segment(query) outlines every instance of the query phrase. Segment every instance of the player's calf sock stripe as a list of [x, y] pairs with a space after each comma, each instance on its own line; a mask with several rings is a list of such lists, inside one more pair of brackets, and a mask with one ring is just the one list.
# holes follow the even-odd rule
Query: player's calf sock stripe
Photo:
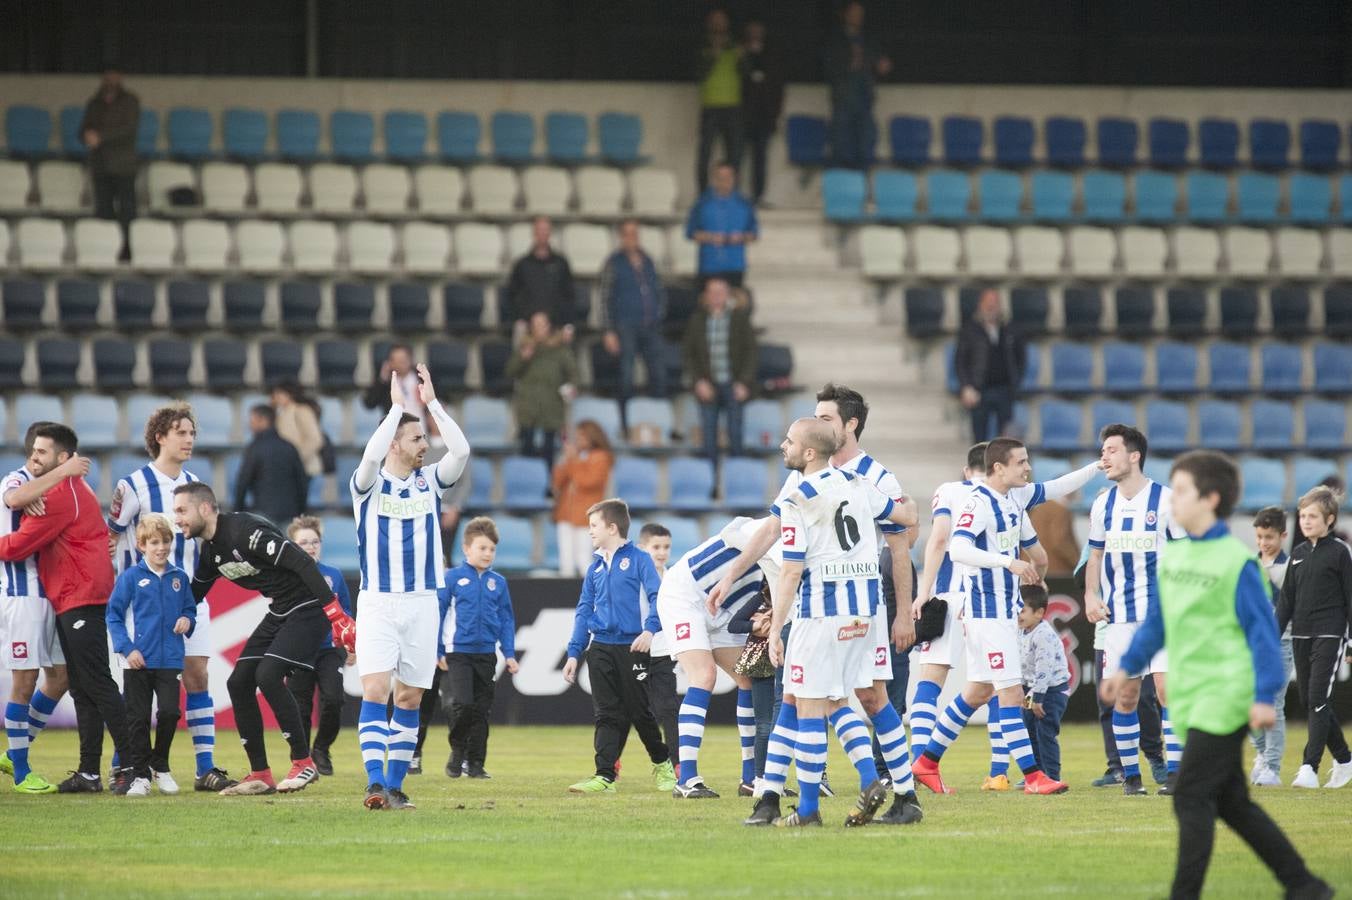
[[388, 727], [386, 719], [386, 708], [384, 703], [363, 700], [360, 708], [358, 734], [363, 763], [368, 775], [368, 784], [386, 784], [384, 774], [388, 740]]
[[952, 743], [976, 710], [959, 695], [945, 709], [936, 721], [930, 741], [923, 752], [937, 762]]
[[910, 709], [911, 743], [915, 746], [923, 749], [928, 745], [938, 713], [937, 701], [941, 691], [941, 685], [933, 681], [923, 680], [918, 682]]
[[1010, 755], [1003, 736], [1003, 727], [1000, 714], [1000, 706], [997, 697], [993, 697], [987, 704], [987, 729], [991, 747], [991, 755], [989, 773], [990, 777], [995, 777], [1007, 774], [1010, 759]]
[[1140, 777], [1139, 756], [1139, 720], [1137, 712], [1123, 713], [1115, 709], [1112, 715], [1112, 724], [1115, 744], [1121, 763], [1124, 777]]
[[798, 720], [795, 706], [786, 703], [781, 705], [780, 714], [768, 741], [766, 763], [764, 773], [767, 789], [783, 794], [789, 767], [793, 760], [795, 747], [798, 739]]
[[798, 771], [799, 791], [798, 812], [800, 816], [807, 816], [817, 812], [819, 804], [820, 783], [827, 756], [826, 733], [826, 720], [822, 718], [805, 718], [798, 721], [799, 740], [795, 752]]
[[38, 690], [34, 694], [30, 702], [27, 712], [27, 718], [30, 741], [36, 738], [41, 731], [46, 727], [59, 701]]
[[894, 708], [889, 703], [871, 717], [883, 758], [892, 781], [894, 793], [904, 794], [914, 790], [909, 749], [904, 728], [900, 717]]
[[1039, 767], [1032, 750], [1030, 737], [1023, 721], [1020, 709], [1016, 707], [1001, 707], [1000, 711], [1003, 736], [1010, 755], [1026, 777], [1038, 771]]
[[879, 777], [872, 755], [872, 741], [868, 729], [863, 720], [848, 707], [842, 707], [829, 715], [829, 721], [850, 761], [855, 767], [860, 777], [861, 789], [865, 788]]
[[1176, 772], [1180, 764], [1183, 751], [1183, 746], [1176, 736], [1169, 718], [1167, 707], [1161, 706], [1162, 729], [1165, 746], [1166, 769], [1170, 773]]
[[214, 768], [214, 740], [215, 736], [214, 715], [214, 705], [210, 692], [188, 692], [186, 699], [185, 719], [191, 738], [195, 755], [197, 777], [203, 775]]
[[754, 778], [755, 734], [755, 721], [752, 694], [750, 689], [739, 689], [737, 693], [736, 708], [736, 720], [741, 747], [742, 773], [741, 779], [743, 783], [750, 783]]
[[4, 723], [8, 744], [8, 755], [14, 769], [14, 783], [17, 784], [23, 781], [29, 773], [28, 757], [30, 738], [28, 723], [28, 708], [25, 704], [11, 702], [6, 704], [4, 715]]
[[385, 786], [392, 790], [401, 788], [416, 748], [419, 719], [419, 709], [406, 710], [395, 706], [389, 725], [388, 756]]
[[698, 780], [698, 758], [704, 732], [708, 705], [711, 697], [711, 692], [691, 686], [687, 692], [678, 713], [678, 751], [681, 779], [684, 784]]

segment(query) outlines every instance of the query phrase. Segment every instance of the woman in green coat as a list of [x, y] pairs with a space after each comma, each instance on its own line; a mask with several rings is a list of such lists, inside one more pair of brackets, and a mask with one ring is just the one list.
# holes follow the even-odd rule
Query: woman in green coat
[[547, 465], [552, 466], [557, 436], [565, 422], [566, 404], [576, 393], [577, 366], [573, 351], [565, 336], [555, 331], [547, 313], [538, 312], [531, 316], [528, 331], [508, 363], [505, 374], [514, 382], [513, 403], [522, 455], [543, 457]]

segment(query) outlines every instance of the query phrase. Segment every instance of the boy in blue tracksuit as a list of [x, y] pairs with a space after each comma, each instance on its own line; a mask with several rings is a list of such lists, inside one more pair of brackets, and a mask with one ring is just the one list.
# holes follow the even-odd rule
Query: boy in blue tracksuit
[[[135, 531], [137, 548], [143, 555], [141, 561], [118, 577], [106, 608], [107, 629], [114, 648], [122, 661], [133, 778], [127, 797], [148, 797], [152, 777], [163, 794], [177, 794], [179, 789], [170, 773], [169, 752], [179, 717], [179, 683], [184, 665], [185, 637], [194, 627], [197, 604], [186, 572], [168, 562], [176, 537], [168, 519], [158, 514], [143, 515]], [[158, 704], [155, 744], [152, 751], [150, 733], [152, 701]]]
[[636, 728], [653, 764], [655, 789], [668, 794], [676, 787], [675, 769], [644, 689], [653, 637], [662, 630], [655, 603], [661, 582], [651, 557], [627, 540], [630, 520], [628, 506], [620, 499], [606, 499], [588, 509], [590, 537], [596, 552], [584, 576], [563, 675], [568, 685], [576, 682], [581, 655], [586, 652], [595, 718], [595, 775], [568, 788], [572, 793], [615, 793], [616, 764], [622, 753], [631, 725]]
[[484, 769], [496, 670], [496, 650], [501, 647], [507, 672], [514, 675], [519, 669], [515, 656], [515, 620], [507, 580], [492, 568], [499, 536], [495, 523], [488, 517], [477, 517], [466, 524], [462, 541], [464, 564], [446, 571], [445, 587], [438, 591], [442, 617], [440, 669], [446, 673], [447, 685], [449, 738], [452, 750], [445, 774], [458, 778], [462, 772], [470, 778], [490, 778]]

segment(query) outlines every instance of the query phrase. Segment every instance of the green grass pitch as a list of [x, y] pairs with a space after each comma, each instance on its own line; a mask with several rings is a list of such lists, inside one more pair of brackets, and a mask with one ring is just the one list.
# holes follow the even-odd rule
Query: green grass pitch
[[[920, 789], [926, 819], [916, 827], [845, 830], [840, 826], [858, 781], [834, 741], [828, 770], [841, 795], [822, 802], [827, 828], [792, 833], [741, 826], [751, 801], [735, 797], [739, 754], [733, 728], [712, 726], [706, 734], [702, 769], [721, 800], [679, 801], [655, 792], [641, 747], [632, 736], [617, 796], [571, 797], [565, 787], [591, 772], [591, 729], [579, 727], [495, 727], [490, 744], [490, 781], [445, 778], [445, 732], [439, 726], [429, 738], [425, 775], [409, 778], [405, 788], [420, 808], [410, 813], [368, 812], [360, 806], [364, 782], [353, 729], [345, 729], [333, 752], [337, 772], [296, 795], [231, 799], [192, 793], [135, 800], [102, 795], [28, 797], [0, 790], [0, 829], [6, 844], [0, 875], [0, 897], [275, 897], [618, 896], [647, 897], [875, 896], [1028, 898], [1052, 896], [1138, 898], [1165, 896], [1172, 873], [1176, 828], [1167, 797], [1124, 798], [1119, 791], [1088, 786], [1102, 768], [1098, 730], [1081, 725], [1067, 728], [1062, 744], [1070, 793], [1054, 797], [980, 794], [987, 747], [983, 728], [970, 728], [945, 759], [944, 773], [957, 795], [937, 798]], [[1352, 889], [1352, 790], [1300, 792], [1285, 787], [1256, 792], [1317, 873], [1339, 887]], [[1221, 826], [1207, 886], [1207, 897], [1278, 897], [1279, 886], [1241, 843]], [[38, 770], [54, 782], [77, 757], [74, 732], [44, 734], [33, 747]], [[220, 733], [218, 761], [238, 776], [246, 769], [235, 735]], [[177, 777], [188, 788], [192, 770], [190, 741], [181, 731], [172, 753]], [[1302, 731], [1294, 722], [1284, 775], [1293, 775]], [[284, 745], [276, 732], [267, 735], [275, 766], [284, 771]]]

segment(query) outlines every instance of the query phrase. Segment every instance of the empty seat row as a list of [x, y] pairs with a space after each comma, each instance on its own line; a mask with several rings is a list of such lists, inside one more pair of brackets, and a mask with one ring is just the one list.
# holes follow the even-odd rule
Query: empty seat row
[[893, 226], [865, 225], [857, 230], [859, 259], [866, 278], [895, 279], [909, 272], [922, 277], [942, 278], [963, 274], [998, 278], [1016, 272], [1032, 278], [1055, 278], [1067, 273], [1088, 278], [1136, 277], [1157, 279], [1171, 274], [1184, 278], [1209, 278], [1223, 273], [1240, 278], [1265, 278], [1274, 273], [1295, 278], [1352, 275], [1352, 229], [1313, 230], [1284, 227], [1273, 232], [1242, 225], [1216, 230], [1186, 226], [1172, 230], [1129, 225], [1119, 231], [1095, 226], [1075, 226], [1063, 232], [1047, 226], [1019, 226], [1013, 229], [983, 225], [959, 229], [930, 225], [917, 226], [907, 231]]
[[986, 170], [975, 177], [963, 171], [940, 169], [921, 175], [899, 169], [875, 169], [870, 180], [862, 171], [830, 168], [822, 175], [821, 192], [826, 219], [843, 224], [877, 220], [902, 223], [915, 221], [962, 222], [972, 220], [995, 222], [1039, 221], [1062, 224], [1076, 221], [1170, 223], [1181, 220], [1212, 224], [1227, 222], [1321, 224], [1352, 220], [1352, 175], [1332, 176], [1297, 172], [1286, 178], [1267, 173], [1245, 172], [1235, 177], [1195, 170], [1184, 175], [1154, 170], [1141, 171], [1130, 177], [1118, 172], [1091, 169], [1078, 178], [1069, 172], [1040, 170], [1027, 177], [1009, 170]]
[[[234, 107], [224, 110], [220, 124], [220, 150], [216, 149], [216, 122], [211, 112], [201, 107], [173, 107], [164, 118], [169, 157], [198, 160], [219, 156], [254, 161], [274, 156], [295, 161], [312, 161], [326, 157], [361, 163], [383, 157], [408, 163], [434, 158], [463, 164], [480, 160], [483, 125], [475, 112], [442, 111], [430, 125], [424, 112], [390, 109], [380, 116], [383, 153], [376, 153], [376, 119], [370, 112], [339, 109], [328, 114], [328, 153], [321, 152], [322, 119], [318, 110], [282, 109], [270, 118], [264, 110]], [[596, 153], [592, 153], [592, 124], [581, 113], [554, 111], [544, 116], [545, 159], [572, 164], [598, 159], [622, 166], [641, 162], [642, 120], [634, 113], [604, 112], [595, 118]], [[5, 112], [6, 151], [12, 157], [32, 157], [53, 154], [53, 117], [46, 108], [13, 104]], [[536, 158], [537, 135], [534, 117], [524, 112], [498, 111], [489, 118], [491, 157], [518, 164]], [[79, 133], [84, 107], [68, 106], [59, 111], [57, 153], [78, 158], [87, 154]], [[142, 107], [137, 147], [142, 156], [154, 157], [160, 149], [161, 116], [157, 110]], [[435, 128], [436, 149], [429, 147]]]
[[[948, 165], [973, 166], [992, 160], [1000, 166], [1023, 167], [1041, 159], [1054, 166], [1077, 168], [1086, 164], [1089, 129], [1084, 118], [1055, 115], [1044, 120], [1041, 148], [1037, 146], [1034, 120], [1017, 116], [999, 116], [992, 122], [993, 153], [987, 153], [986, 123], [980, 118], [959, 115], [945, 116], [940, 123], [941, 156], [933, 156], [934, 126], [927, 116], [899, 115], [888, 120], [890, 162], [903, 167], [923, 167], [940, 160]], [[1133, 167], [1142, 163], [1165, 168], [1180, 168], [1194, 161], [1207, 168], [1230, 169], [1240, 164], [1240, 125], [1236, 119], [1206, 118], [1197, 123], [1196, 153], [1192, 149], [1192, 127], [1187, 120], [1157, 117], [1147, 123], [1147, 155], [1140, 156], [1141, 128], [1136, 120], [1106, 116], [1096, 121], [1094, 161], [1108, 167]], [[1292, 130], [1288, 121], [1254, 118], [1247, 127], [1247, 162], [1255, 168], [1280, 169], [1291, 165]], [[1306, 119], [1298, 124], [1299, 164], [1306, 169], [1325, 170], [1339, 166], [1345, 124], [1323, 119]], [[785, 124], [790, 161], [798, 165], [819, 166], [830, 161], [827, 121], [811, 115], [792, 115]]]

